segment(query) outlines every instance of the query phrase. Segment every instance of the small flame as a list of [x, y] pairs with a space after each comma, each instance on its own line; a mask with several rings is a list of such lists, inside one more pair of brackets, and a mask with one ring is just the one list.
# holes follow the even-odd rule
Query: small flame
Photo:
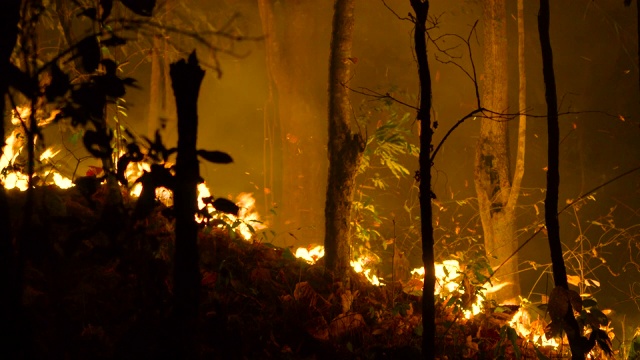
[[[372, 265], [374, 261], [369, 257], [365, 256], [361, 256], [357, 260], [353, 260], [349, 263], [356, 273], [362, 273], [368, 280], [372, 284], [378, 286], [384, 286], [385, 284], [381, 282], [382, 279], [372, 273]], [[296, 257], [304, 260], [310, 264], [314, 264], [325, 255], [325, 248], [321, 245], [316, 245], [318, 246], [302, 247], [298, 248], [295, 252]]]
[[303, 259], [310, 264], [315, 264], [318, 260], [324, 256], [325, 252], [324, 246], [318, 245], [313, 247], [307, 248], [301, 247], [297, 249], [295, 253], [295, 257]]
[[535, 324], [542, 324], [541, 320], [532, 321], [529, 314], [524, 307], [520, 307], [509, 323], [509, 326], [516, 330], [519, 336], [539, 346], [546, 347], [551, 347], [556, 350], [561, 344], [554, 338], [547, 339], [544, 333], [544, 326]]

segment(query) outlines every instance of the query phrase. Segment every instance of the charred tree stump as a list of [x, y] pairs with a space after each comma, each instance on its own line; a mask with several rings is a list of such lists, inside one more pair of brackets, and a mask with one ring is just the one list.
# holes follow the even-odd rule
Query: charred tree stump
[[174, 208], [176, 217], [175, 234], [174, 297], [172, 320], [173, 343], [171, 358], [196, 359], [195, 332], [198, 315], [200, 284], [199, 262], [197, 243], [198, 228], [195, 219], [197, 208], [197, 186], [200, 181], [199, 167], [196, 148], [198, 123], [197, 104], [200, 88], [205, 72], [199, 65], [194, 51], [185, 62], [184, 59], [170, 65], [170, 75], [176, 103], [178, 128], [178, 140], [174, 196]]

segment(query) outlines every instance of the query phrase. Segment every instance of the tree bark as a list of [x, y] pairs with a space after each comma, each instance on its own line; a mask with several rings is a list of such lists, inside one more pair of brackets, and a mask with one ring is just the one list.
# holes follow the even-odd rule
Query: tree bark
[[[555, 75], [553, 67], [553, 56], [549, 33], [550, 21], [549, 0], [541, 0], [538, 18], [538, 27], [541, 46], [543, 73], [545, 88], [545, 97], [547, 105], [548, 149], [547, 188], [545, 202], [545, 219], [551, 256], [554, 282], [555, 286], [569, 290], [559, 230], [558, 208], [559, 188], [559, 146], [560, 142]], [[573, 360], [585, 359], [585, 349], [586, 339], [581, 336], [581, 331], [573, 313], [571, 302], [567, 299], [568, 310], [562, 320], [564, 329], [568, 338]]]
[[[489, 296], [500, 302], [515, 302], [520, 292], [517, 255], [505, 262], [516, 251], [518, 244], [514, 237], [515, 202], [517, 201], [517, 193], [512, 194], [511, 179], [509, 162], [510, 160], [507, 122], [497, 116], [490, 116], [481, 120], [479, 140], [477, 144], [474, 177], [484, 235], [484, 243], [489, 263], [494, 269], [503, 264], [496, 273], [496, 279], [510, 284]], [[504, 0], [488, 0], [483, 2], [484, 32], [484, 79], [482, 99], [483, 107], [498, 113], [506, 110], [508, 106], [507, 89], [507, 57], [506, 6]]]
[[351, 77], [350, 64], [354, 23], [354, 0], [336, 0], [334, 6], [333, 24], [329, 73], [329, 172], [326, 197], [325, 216], [325, 265], [341, 277], [345, 275], [350, 265], [350, 226], [353, 195], [357, 170], [364, 148], [364, 140], [358, 133], [353, 133], [350, 126], [351, 108], [348, 93], [346, 86]]
[[174, 192], [174, 208], [176, 217], [175, 234], [174, 301], [173, 318], [174, 344], [170, 358], [180, 358], [191, 359], [196, 358], [195, 333], [199, 304], [200, 278], [197, 239], [198, 228], [195, 219], [197, 208], [197, 188], [200, 178], [196, 147], [198, 122], [197, 105], [200, 87], [205, 73], [199, 65], [194, 51], [187, 61], [183, 60], [171, 64], [170, 71], [178, 116], [178, 153], [176, 163], [176, 184]]
[[326, 127], [318, 99], [322, 98], [324, 89], [314, 75], [321, 64], [318, 60], [315, 40], [319, 31], [314, 12], [319, 5], [300, 0], [281, 2], [270, 0], [258, 0], [265, 41], [266, 58], [269, 80], [269, 98], [265, 105], [265, 143], [264, 174], [265, 203], [269, 211], [275, 207], [276, 215], [273, 228], [277, 233], [291, 234], [299, 240], [299, 244], [319, 243], [323, 241], [323, 212], [326, 183], [327, 159], [324, 147], [326, 143]]
[[420, 123], [420, 149], [419, 162], [420, 170], [419, 197], [420, 203], [423, 264], [425, 271], [422, 305], [423, 317], [423, 331], [422, 350], [424, 359], [435, 359], [435, 339], [436, 335], [435, 316], [435, 262], [432, 206], [431, 201], [433, 195], [431, 185], [431, 151], [433, 133], [430, 114], [432, 103], [432, 94], [430, 73], [427, 54], [426, 31], [426, 24], [429, 8], [429, 0], [409, 0], [416, 15], [414, 37], [414, 43], [417, 62], [420, 87], [420, 100], [417, 118]]

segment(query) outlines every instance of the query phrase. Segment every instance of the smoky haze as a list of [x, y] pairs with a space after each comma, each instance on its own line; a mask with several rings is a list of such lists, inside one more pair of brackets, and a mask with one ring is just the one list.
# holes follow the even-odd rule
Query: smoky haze
[[[640, 146], [637, 42], [635, 11], [622, 5], [622, 1], [570, 0], [552, 3], [551, 35], [561, 115], [560, 206], [639, 164]], [[253, 192], [258, 202], [257, 209], [270, 223], [277, 224], [264, 191], [286, 197], [290, 190], [282, 187], [281, 163], [276, 159], [266, 170], [265, 148], [287, 138], [287, 128], [276, 139], [265, 134], [265, 107], [269, 99], [269, 74], [264, 41], [244, 41], [235, 46], [240, 57], [219, 54], [222, 77], [209, 68], [200, 95], [199, 147], [227, 151], [236, 161], [228, 166], [202, 164], [201, 171], [213, 195], [233, 197], [242, 192]], [[589, 264], [601, 286], [587, 288], [603, 305], [627, 314], [627, 320], [640, 322], [638, 303], [640, 289], [635, 281], [638, 273], [638, 230], [640, 202], [640, 176], [635, 173], [601, 189], [579, 207], [561, 213], [561, 235], [567, 251], [583, 240], [596, 252]], [[412, 50], [412, 22], [400, 19], [410, 12], [409, 1], [386, 1], [393, 13], [381, 1], [371, 0], [356, 3], [356, 25], [353, 43], [353, 77], [349, 85], [354, 89], [372, 89], [412, 105], [417, 103], [417, 72]], [[437, 157], [433, 171], [436, 197], [437, 243], [443, 247], [436, 252], [445, 256], [444, 244], [466, 236], [476, 245], [482, 232], [474, 198], [473, 169], [479, 121], [469, 119], [450, 136]], [[529, 119], [523, 187], [518, 209], [517, 240], [523, 243], [537, 228], [532, 225], [543, 219], [546, 157], [546, 112], [537, 27], [537, 5], [525, 1], [527, 89]], [[433, 114], [439, 125], [434, 137], [437, 143], [457, 120], [477, 107], [472, 81], [457, 67], [443, 62], [452, 59], [471, 72], [469, 57], [463, 44], [452, 39], [447, 42], [461, 58], [449, 59], [429, 44], [433, 91]], [[379, 170], [391, 186], [386, 190], [368, 190], [385, 221], [376, 225], [383, 239], [396, 238], [398, 248], [408, 253], [412, 267], [420, 266], [417, 210], [406, 212], [417, 205], [417, 190], [412, 175], [399, 179]], [[330, 1], [321, 0], [307, 5], [309, 26], [313, 26], [312, 51], [296, 55], [310, 60], [314, 67], [296, 80], [314, 96], [306, 105], [313, 116], [299, 119], [324, 129], [317, 135], [326, 161], [327, 81], [332, 9]], [[543, 265], [550, 262], [546, 237], [542, 233], [523, 247], [520, 256], [523, 296], [538, 302], [541, 294], [548, 294], [552, 285]], [[480, 1], [433, 1], [430, 13], [438, 16], [438, 27], [431, 31], [432, 37], [452, 32], [466, 38], [477, 20], [482, 27]], [[245, 35], [263, 35], [262, 19], [255, 1], [218, 1], [199, 8], [212, 22], [225, 22], [213, 17], [240, 14], [233, 30]], [[276, 225], [275, 245], [300, 246], [323, 242], [323, 223]], [[510, 114], [517, 112], [517, 48], [515, 3], [508, 2]], [[388, 121], [389, 112], [373, 112], [376, 100], [354, 92], [351, 97], [355, 117], [371, 112], [367, 127], [360, 130], [370, 135], [378, 123]], [[145, 119], [147, 98], [149, 64], [143, 64], [138, 78], [145, 91], [131, 92], [130, 119]], [[481, 28], [470, 38], [481, 89], [483, 85]], [[413, 174], [418, 165], [415, 156], [401, 157], [405, 167]], [[411, 121], [408, 125], [412, 134], [410, 140], [417, 144], [418, 123]], [[605, 247], [597, 245], [608, 241], [621, 229], [630, 229]], [[511, 144], [516, 145], [517, 123], [510, 124]], [[416, 113], [412, 108], [394, 105], [398, 113]], [[273, 171], [274, 182], [266, 187], [265, 174]], [[170, 140], [176, 124], [168, 123], [167, 136]], [[131, 120], [142, 133], [146, 124]], [[381, 252], [382, 261], [389, 261], [390, 252]], [[325, 189], [320, 186], [312, 190], [324, 196]], [[575, 274], [578, 268], [569, 264], [568, 273]], [[568, 259], [577, 265], [573, 252]], [[512, 165], [516, 148], [512, 146]], [[367, 182], [361, 175], [359, 184]]]

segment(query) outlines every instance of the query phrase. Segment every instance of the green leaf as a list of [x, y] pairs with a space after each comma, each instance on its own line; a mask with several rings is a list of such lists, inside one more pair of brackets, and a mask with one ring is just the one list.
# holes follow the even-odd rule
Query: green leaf
[[289, 248], [285, 248], [282, 254], [282, 258], [286, 260], [294, 261], [296, 258]]
[[538, 360], [551, 360], [541, 352], [538, 347], [534, 346], [534, 349], [536, 353]]
[[197, 155], [208, 161], [213, 163], [226, 164], [234, 162], [231, 156], [224, 152], [218, 151], [197, 150]]
[[518, 359], [520, 359], [522, 354], [520, 349], [517, 343], [518, 337], [516, 330], [511, 327], [506, 325], [504, 326], [507, 326], [507, 336], [511, 342], [512, 345], [517, 358]]

